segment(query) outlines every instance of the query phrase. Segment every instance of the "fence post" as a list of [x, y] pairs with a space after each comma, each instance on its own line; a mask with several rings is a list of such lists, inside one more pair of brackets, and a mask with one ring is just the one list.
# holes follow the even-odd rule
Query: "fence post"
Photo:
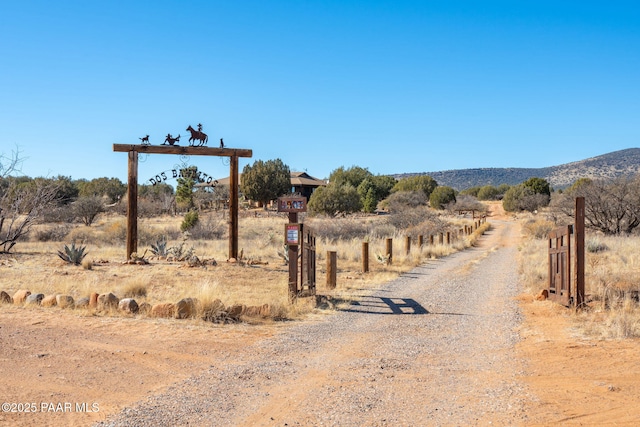
[[585, 283], [585, 201], [584, 197], [577, 197], [575, 207], [575, 233], [576, 267], [576, 272], [575, 307], [580, 309], [584, 305]]
[[405, 239], [405, 251], [406, 255], [408, 255], [410, 254], [411, 246], [411, 238], [410, 236], [406, 236]]
[[446, 233], [446, 241], [447, 245], [450, 245], [451, 243], [451, 233], [452, 232], [448, 231]]
[[337, 255], [336, 251], [327, 251], [327, 269], [326, 284], [327, 288], [332, 289], [336, 289], [337, 277]]
[[368, 242], [363, 242], [362, 245], [362, 269], [363, 273], [365, 273], [369, 272], [369, 246]]
[[423, 244], [423, 235], [419, 235], [418, 238], [418, 247], [421, 248], [422, 248]]
[[388, 264], [390, 265], [392, 264], [393, 254], [393, 247], [392, 238], [387, 238], [386, 241], [386, 245], [385, 254], [388, 258]]

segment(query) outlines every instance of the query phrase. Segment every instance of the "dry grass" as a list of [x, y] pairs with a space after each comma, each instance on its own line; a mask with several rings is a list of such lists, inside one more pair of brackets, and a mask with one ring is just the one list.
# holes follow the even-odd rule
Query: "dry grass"
[[[42, 241], [42, 233], [34, 233], [34, 238], [17, 246], [18, 253], [0, 255], [0, 273], [3, 277], [3, 290], [11, 294], [20, 289], [46, 294], [67, 294], [76, 299], [89, 296], [92, 292], [103, 293], [111, 292], [121, 298], [132, 297], [137, 301], [152, 304], [178, 301], [183, 298], [198, 298], [202, 311], [217, 309], [217, 304], [255, 306], [270, 305], [272, 318], [301, 318], [313, 311], [316, 303], [305, 300], [289, 305], [287, 290], [288, 268], [278, 254], [282, 249], [286, 216], [258, 212], [241, 216], [239, 227], [239, 246], [243, 254], [242, 262], [227, 262], [228, 242], [226, 235], [214, 240], [194, 240], [178, 232], [182, 217], [166, 217], [141, 220], [138, 225], [146, 239], [140, 241], [137, 253], [141, 255], [154, 244], [166, 237], [169, 246], [191, 250], [201, 260], [217, 260], [217, 265], [190, 267], [181, 262], [153, 258], [150, 251], [146, 252], [147, 265], [125, 265], [124, 220], [121, 216], [104, 216], [91, 227], [81, 225], [73, 227], [67, 235], [57, 241]], [[473, 245], [478, 236], [491, 225], [486, 224], [471, 236], [462, 236], [449, 245], [441, 244], [429, 245], [427, 235], [421, 249], [414, 238], [410, 252], [406, 253], [402, 234], [396, 231], [392, 235], [384, 234], [391, 230], [381, 216], [332, 219], [332, 227], [339, 232], [326, 239], [317, 234], [317, 293], [347, 299], [350, 295], [392, 279], [429, 259], [439, 258]], [[72, 266], [61, 261], [55, 252], [71, 241], [87, 246], [86, 266]], [[338, 255], [338, 285], [336, 289], [326, 289], [326, 253], [335, 250]], [[393, 264], [377, 264], [375, 255], [384, 253], [386, 237], [394, 238]], [[362, 241], [369, 241], [369, 273], [362, 273]], [[456, 230], [464, 224], [471, 225], [473, 221], [457, 219], [451, 229]], [[225, 220], [221, 214], [211, 213], [208, 220], [214, 223]], [[39, 227], [42, 232], [57, 226], [49, 224]], [[344, 239], [336, 238], [341, 233], [350, 238]]]
[[[603, 236], [587, 231], [586, 239], [585, 270], [585, 292], [588, 305], [586, 309], [575, 313], [576, 326], [586, 334], [603, 338], [617, 338], [640, 337], [640, 306], [637, 301], [640, 290], [640, 254], [637, 249], [640, 245], [640, 236]], [[519, 270], [524, 284], [532, 294], [548, 287], [548, 251], [546, 238], [536, 238], [530, 233], [540, 229], [529, 219], [525, 219], [523, 228], [524, 236], [520, 249]]]

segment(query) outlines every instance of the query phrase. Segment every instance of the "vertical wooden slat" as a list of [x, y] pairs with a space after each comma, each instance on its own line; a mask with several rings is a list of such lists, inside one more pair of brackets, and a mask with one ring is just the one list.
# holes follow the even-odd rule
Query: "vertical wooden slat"
[[585, 299], [585, 201], [584, 197], [576, 197], [575, 218], [575, 248], [576, 258], [575, 307], [580, 308], [584, 305]]
[[363, 273], [365, 273], [369, 272], [369, 246], [368, 242], [362, 242], [362, 269]]

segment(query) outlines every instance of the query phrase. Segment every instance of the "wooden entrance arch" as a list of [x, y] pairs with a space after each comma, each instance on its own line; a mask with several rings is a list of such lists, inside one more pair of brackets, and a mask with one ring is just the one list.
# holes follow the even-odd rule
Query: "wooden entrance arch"
[[128, 185], [127, 230], [126, 254], [128, 260], [133, 252], [137, 252], [137, 209], [138, 187], [138, 154], [159, 154], [196, 155], [226, 157], [230, 157], [230, 200], [229, 207], [230, 211], [229, 232], [229, 258], [237, 258], [238, 254], [238, 187], [239, 183], [238, 176], [238, 157], [252, 157], [252, 150], [248, 149], [218, 148], [213, 148], [198, 146], [165, 146], [143, 145], [113, 144], [113, 152], [128, 152]]

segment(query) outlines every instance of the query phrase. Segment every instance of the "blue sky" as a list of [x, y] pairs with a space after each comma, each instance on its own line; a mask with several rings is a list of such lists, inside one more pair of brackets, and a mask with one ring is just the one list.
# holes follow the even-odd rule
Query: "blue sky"
[[[574, 161], [625, 148], [640, 147], [640, 3], [616, 1], [329, 1], [31, 1], [0, 1], [0, 153], [7, 155], [18, 147], [24, 160], [21, 171], [27, 176], [116, 177], [126, 182], [127, 154], [113, 152], [113, 143], [134, 144], [148, 133], [153, 144], [162, 144], [166, 133], [186, 135], [186, 126], [202, 123], [213, 147], [222, 137], [228, 147], [253, 149], [253, 158], [240, 160], [240, 168], [256, 160], [280, 159], [292, 169], [325, 179], [336, 167], [362, 166], [376, 175], [484, 167], [543, 167]], [[153, 155], [140, 159], [140, 182], [185, 161], [214, 177], [228, 176], [226, 159]]]

